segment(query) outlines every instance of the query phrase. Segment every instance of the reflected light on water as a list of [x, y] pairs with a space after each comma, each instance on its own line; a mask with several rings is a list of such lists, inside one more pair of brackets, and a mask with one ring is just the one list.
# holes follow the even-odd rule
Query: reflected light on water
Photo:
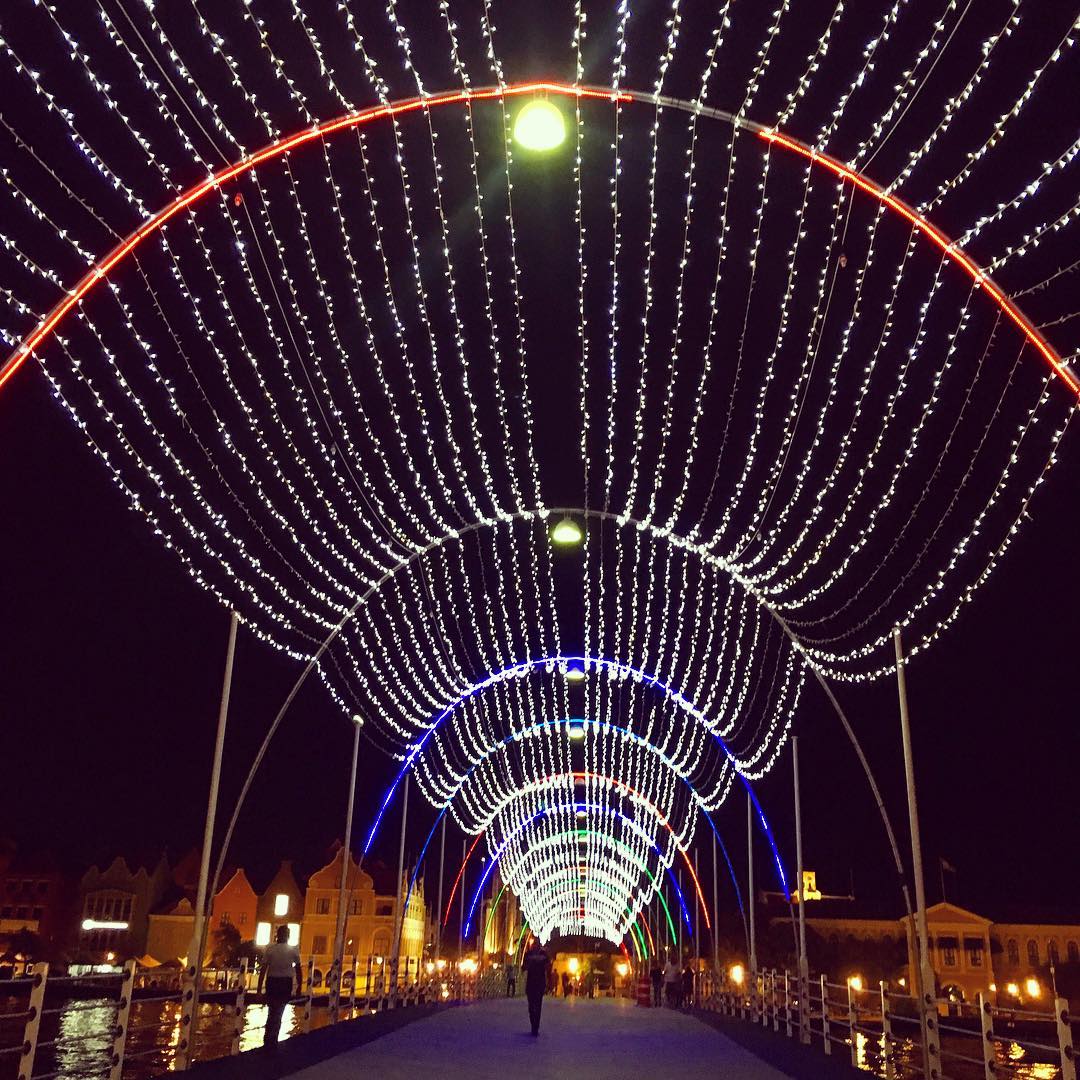
[[110, 1001], [79, 1001], [69, 1003], [61, 1015], [56, 1047], [56, 1062], [60, 1076], [83, 1076], [87, 1070], [96, 1068], [103, 1055], [110, 1054], [112, 1045], [111, 1030], [115, 1023], [117, 1011], [116, 1005]]

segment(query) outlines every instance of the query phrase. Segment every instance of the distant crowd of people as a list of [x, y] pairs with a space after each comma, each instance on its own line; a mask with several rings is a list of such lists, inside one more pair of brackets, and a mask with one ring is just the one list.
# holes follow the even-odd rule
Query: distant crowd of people
[[672, 1008], [689, 1008], [695, 1001], [695, 973], [688, 960], [681, 969], [674, 957], [669, 957], [663, 968], [656, 961], [650, 972], [654, 1007], [659, 1007], [664, 1004]]

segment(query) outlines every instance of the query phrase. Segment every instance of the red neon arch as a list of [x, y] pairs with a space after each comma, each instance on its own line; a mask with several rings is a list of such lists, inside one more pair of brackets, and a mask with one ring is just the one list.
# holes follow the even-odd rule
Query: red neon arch
[[334, 118], [272, 143], [244, 159], [222, 169], [187, 190], [124, 239], [83, 276], [63, 300], [57, 303], [0, 366], [1, 389], [65, 318], [141, 242], [160, 230], [169, 220], [227, 182], [302, 145], [341, 130], [355, 128], [376, 119], [395, 116], [455, 103], [501, 99], [539, 93], [622, 102], [639, 102], [673, 108], [728, 120], [770, 142], [819, 164], [866, 192], [906, 219], [940, 248], [944, 255], [958, 264], [994, 301], [1004, 314], [1016, 325], [1058, 376], [1079, 397], [1080, 380], [1035, 326], [980, 266], [919, 212], [848, 166], [774, 129], [716, 110], [636, 91], [623, 91], [555, 82], [540, 81], [447, 92], [385, 104]]

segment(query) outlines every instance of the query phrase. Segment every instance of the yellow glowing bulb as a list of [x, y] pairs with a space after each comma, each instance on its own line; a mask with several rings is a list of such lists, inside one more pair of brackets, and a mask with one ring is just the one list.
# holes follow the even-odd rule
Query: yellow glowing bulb
[[629, 966], [625, 961], [621, 961], [616, 966], [616, 971], [620, 977], [624, 977], [628, 974]]
[[852, 990], [858, 992], [863, 990], [863, 981], [860, 975], [855, 975], [848, 978], [848, 983]]
[[568, 961], [568, 969], [571, 975], [577, 975], [579, 968], [579, 960], [575, 957], [571, 957]]
[[730, 975], [733, 982], [737, 985], [742, 985], [744, 981], [745, 973], [743, 966], [740, 964], [735, 964], [730, 970]]
[[559, 545], [566, 546], [581, 544], [584, 534], [582, 527], [571, 518], [565, 517], [557, 523], [551, 531], [550, 535], [553, 542]]
[[1025, 981], [1025, 992], [1029, 998], [1037, 998], [1041, 996], [1041, 988], [1039, 983], [1035, 978], [1031, 977]]
[[1006, 992], [1013, 997], [1018, 997], [1020, 992], [1018, 984], [1011, 982], [1006, 985]]
[[529, 102], [518, 112], [514, 125], [514, 139], [522, 148], [532, 151], [548, 151], [557, 147], [565, 140], [565, 122], [561, 110], [548, 100], [538, 98]]

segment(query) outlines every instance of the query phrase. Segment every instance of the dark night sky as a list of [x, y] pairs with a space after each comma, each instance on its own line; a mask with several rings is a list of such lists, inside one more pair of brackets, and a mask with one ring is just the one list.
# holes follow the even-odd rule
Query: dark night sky
[[[144, 527], [49, 394], [41, 373], [29, 366], [0, 395], [0, 567], [0, 833], [28, 852], [47, 846], [77, 868], [120, 852], [151, 859], [164, 848], [179, 856], [200, 839], [229, 617]], [[951, 899], [995, 917], [1049, 913], [1080, 920], [1076, 850], [1077, 717], [1074, 619], [1080, 603], [1074, 541], [1080, 533], [1080, 448], [1074, 436], [1033, 506], [1033, 520], [951, 632], [909, 667], [909, 686], [930, 900], [939, 899], [937, 856], [945, 856], [959, 872], [947, 881]], [[239, 825], [235, 856], [262, 877], [284, 856], [311, 870], [342, 830], [350, 730], [327, 693], [312, 680], [298, 699], [267, 759]], [[899, 900], [880, 822], [855, 759], [817, 684], [808, 680], [800, 711], [807, 860], [824, 892], [846, 893], [851, 874], [864, 909], [899, 914]], [[231, 806], [244, 768], [301, 665], [240, 630], [222, 800]], [[867, 751], [906, 854], [907, 833], [895, 684], [886, 680], [871, 686], [841, 684], [837, 691]], [[788, 753], [759, 789], [789, 867], [794, 863]], [[367, 824], [391, 774], [389, 760], [369, 750], [363, 762], [356, 826]], [[742, 804], [717, 815], [735, 857], [744, 852]], [[409, 833], [415, 851], [435, 814], [422, 805]], [[376, 855], [395, 857], [393, 830], [386, 830]]]

